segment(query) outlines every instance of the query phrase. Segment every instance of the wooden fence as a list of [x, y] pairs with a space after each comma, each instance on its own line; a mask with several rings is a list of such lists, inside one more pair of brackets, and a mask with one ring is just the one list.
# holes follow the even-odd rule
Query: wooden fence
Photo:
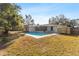
[[57, 29], [58, 33], [65, 34], [71, 34], [71, 28], [66, 26], [62, 26], [58, 27], [58, 31]]
[[75, 27], [77, 28], [71, 28], [71, 34], [79, 35], [79, 27]]

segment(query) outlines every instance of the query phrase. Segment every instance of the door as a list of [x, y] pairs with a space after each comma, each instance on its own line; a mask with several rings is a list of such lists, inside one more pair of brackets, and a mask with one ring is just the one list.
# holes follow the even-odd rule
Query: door
[[51, 31], [53, 31], [53, 27], [51, 27]]

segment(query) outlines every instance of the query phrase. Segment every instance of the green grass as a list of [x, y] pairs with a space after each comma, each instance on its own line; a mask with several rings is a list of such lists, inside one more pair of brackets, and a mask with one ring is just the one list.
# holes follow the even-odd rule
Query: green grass
[[56, 36], [52, 36], [43, 38], [37, 39], [27, 36], [22, 37], [16, 40], [17, 41], [13, 43], [13, 44], [6, 48], [7, 54], [8, 55], [12, 55], [16, 56], [14, 55], [21, 56], [73, 56], [73, 55], [77, 56], [78, 55], [79, 57], [79, 37], [77, 36], [70, 36], [62, 35], [58, 35]]

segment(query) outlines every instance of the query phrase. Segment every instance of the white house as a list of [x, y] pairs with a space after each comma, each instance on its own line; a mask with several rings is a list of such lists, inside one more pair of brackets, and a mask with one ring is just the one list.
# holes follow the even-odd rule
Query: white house
[[71, 22], [73, 25], [74, 26], [78, 26], [79, 28], [79, 19], [75, 19], [71, 20]]
[[28, 32], [40, 31], [49, 32], [49, 33], [53, 32], [57, 32], [57, 25], [51, 25], [50, 23], [48, 24], [40, 25], [36, 25], [34, 22], [34, 21], [30, 15], [26, 15], [26, 25], [25, 25], [27, 29]]
[[[60, 27], [61, 25], [56, 24], [56, 21], [58, 21], [59, 20], [59, 18], [62, 18], [62, 19], [65, 18], [63, 15], [60, 15], [59, 17], [56, 16], [56, 17], [53, 17], [49, 19], [49, 23], [48, 24], [38, 25], [34, 23], [34, 21], [31, 16], [29, 15], [26, 16], [26, 25], [25, 25], [28, 32], [44, 31], [43, 32], [47, 32], [47, 33], [58, 33], [58, 30], [59, 28], [61, 29]], [[57, 19], [58, 19], [58, 20]], [[64, 20], [63, 20], [64, 21]]]

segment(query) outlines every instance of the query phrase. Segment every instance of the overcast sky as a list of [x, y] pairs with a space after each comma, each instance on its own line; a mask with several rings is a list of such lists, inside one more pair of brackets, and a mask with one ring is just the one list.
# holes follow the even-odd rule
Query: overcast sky
[[63, 14], [67, 17], [71, 19], [74, 18], [79, 18], [79, 4], [75, 3], [77, 4], [73, 4], [69, 3], [71, 4], [65, 3], [20, 3], [16, 4], [18, 5], [22, 8], [21, 13], [23, 16], [24, 18], [26, 14], [29, 15], [30, 14], [33, 18], [36, 24], [38, 23], [41, 24], [47, 24], [50, 17], [60, 15], [58, 14]]

